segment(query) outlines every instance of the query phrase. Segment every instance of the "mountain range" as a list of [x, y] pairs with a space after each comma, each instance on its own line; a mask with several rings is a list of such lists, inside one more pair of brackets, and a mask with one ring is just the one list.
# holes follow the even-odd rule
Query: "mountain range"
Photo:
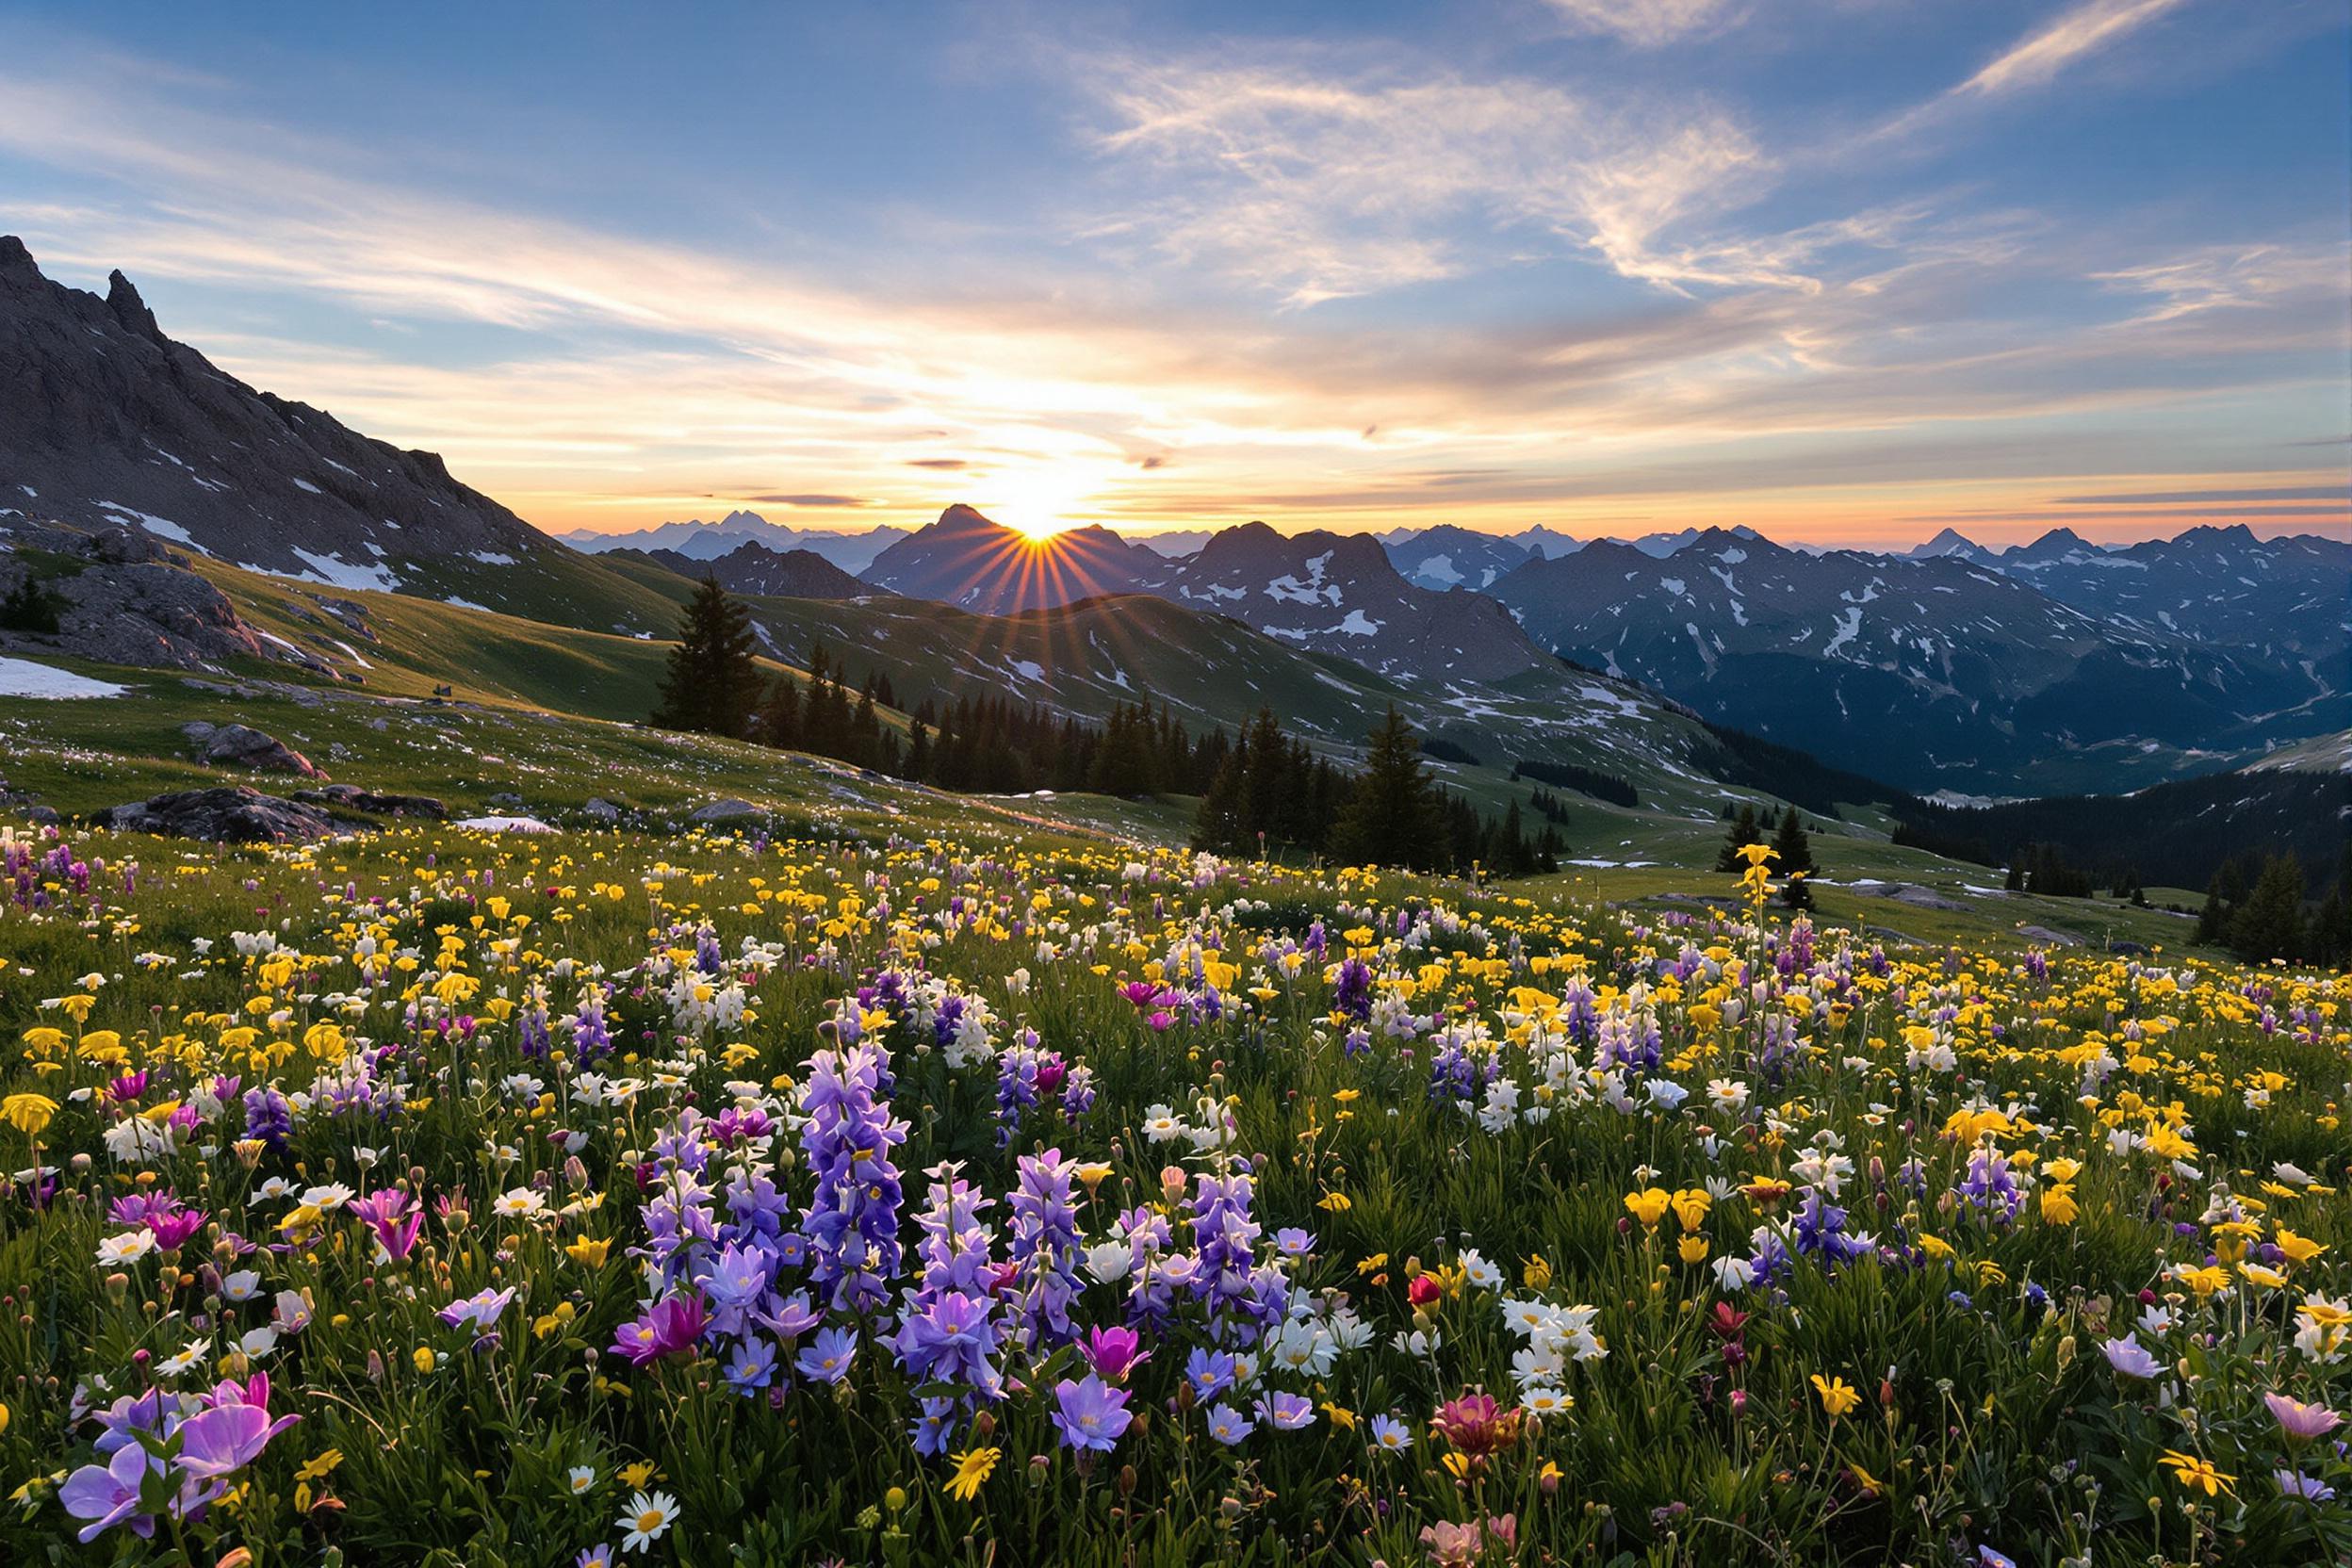
[[853, 574], [864, 572], [884, 550], [908, 534], [908, 529], [878, 524], [862, 530], [795, 529], [747, 510], [736, 510], [710, 523], [698, 519], [666, 522], [645, 529], [620, 533], [576, 530], [554, 536], [583, 553], [599, 554], [620, 549], [670, 550], [694, 561], [712, 560], [729, 552], [743, 542], [755, 542], [775, 551], [807, 550]]
[[[1665, 558], [1606, 541], [1549, 562], [1529, 562], [1491, 590], [1546, 648], [1676, 696], [1707, 715], [1922, 792], [2035, 793], [2089, 780], [2195, 771], [2201, 755], [2246, 751], [2344, 725], [2352, 713], [2334, 674], [2229, 639], [2201, 640], [2154, 622], [2118, 619], [2063, 601], [2031, 581], [1951, 553], [1913, 556], [1791, 551], [1752, 534], [1713, 530]], [[2269, 635], [2326, 640], [2328, 614], [2308, 612]], [[2352, 550], [2341, 551], [2340, 581], [2352, 583]]]
[[[1901, 554], [1781, 546], [1745, 528], [1707, 528], [1589, 543], [1540, 525], [1507, 537], [1446, 524], [1385, 534], [1283, 533], [1261, 522], [1135, 539], [1095, 526], [1034, 539], [959, 504], [922, 528], [796, 529], [744, 510], [625, 533], [551, 538], [450, 475], [439, 458], [366, 437], [318, 409], [247, 386], [168, 335], [120, 272], [103, 297], [44, 279], [20, 241], [0, 238], [0, 499], [25, 516], [98, 533], [128, 527], [195, 557], [342, 591], [384, 590], [594, 631], [665, 636], [692, 580], [707, 573], [764, 605], [782, 657], [800, 604], [904, 601], [875, 640], [922, 635], [923, 603], [953, 608], [962, 645], [1012, 646], [980, 623], [1068, 610], [1099, 641], [1110, 627], [1086, 607], [1162, 600], [1180, 612], [1148, 616], [1154, 636], [1209, 659], [1235, 657], [1228, 622], [1247, 629], [1252, 682], [1300, 694], [1331, 681], [1400, 701], [1466, 751], [1578, 760], [1616, 722], [1643, 732], [1642, 765], [1685, 766], [1703, 752], [1674, 713], [1737, 727], [1908, 790], [1985, 797], [2126, 788], [2216, 770], [2352, 727], [2352, 544], [2310, 535], [2260, 540], [2241, 525], [2107, 549], [2060, 528], [2024, 546], [1988, 549], [1952, 531]], [[976, 674], [1017, 693], [1054, 661], [1010, 652]], [[1109, 686], [1131, 661], [1091, 670]]]
[[697, 581], [707, 576], [733, 594], [819, 599], [857, 597], [884, 593], [808, 548], [776, 549], [748, 537], [723, 554], [698, 556], [669, 547], [615, 549], [605, 553], [612, 563], [635, 562]]

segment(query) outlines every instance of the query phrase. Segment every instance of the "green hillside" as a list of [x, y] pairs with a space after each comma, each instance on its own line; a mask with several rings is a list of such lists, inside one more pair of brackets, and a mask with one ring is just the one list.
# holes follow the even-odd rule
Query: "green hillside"
[[[597, 796], [668, 821], [713, 799], [739, 795], [800, 820], [864, 831], [939, 832], [986, 815], [1072, 834], [1163, 842], [1186, 837], [1195, 802], [1086, 796], [973, 799], [885, 779], [823, 759], [648, 728], [668, 643], [395, 594], [338, 590], [204, 561], [196, 564], [257, 631], [321, 662], [244, 658], [215, 675], [57, 662], [123, 689], [107, 698], [15, 704], [0, 723], [11, 789], [64, 812], [81, 812], [228, 776], [197, 761], [184, 725], [246, 723], [278, 736], [343, 783], [441, 796], [460, 814], [503, 808], [506, 796], [558, 822]], [[754, 598], [747, 603], [780, 668], [796, 666], [817, 639], [852, 676], [887, 675], [903, 708], [997, 694], [1091, 719], [1147, 695], [1196, 728], [1237, 726], [1263, 705], [1329, 755], [1347, 760], [1389, 704], [1477, 762], [1431, 757], [1431, 773], [1488, 813], [1529, 803], [1529, 786], [1510, 778], [1514, 762], [1541, 757], [1623, 777], [1640, 792], [1634, 808], [1555, 787], [1570, 865], [1528, 892], [1607, 898], [1661, 914], [1696, 910], [1690, 871], [1712, 862], [1726, 798], [1780, 806], [1750, 780], [1730, 786], [1705, 770], [1725, 767], [1723, 743], [1690, 717], [1631, 688], [1563, 664], [1496, 686], [1411, 686], [1154, 597], [1119, 596], [998, 618], [923, 601], [879, 596], [849, 601]], [[1825, 908], [1894, 939], [1936, 941], [2036, 927], [2093, 941], [2179, 939], [2179, 917], [2110, 904], [1998, 894], [1981, 869], [1889, 844], [1885, 812], [1811, 799]], [[617, 604], [669, 627], [693, 583], [661, 568], [628, 562], [582, 579], [606, 614]]]

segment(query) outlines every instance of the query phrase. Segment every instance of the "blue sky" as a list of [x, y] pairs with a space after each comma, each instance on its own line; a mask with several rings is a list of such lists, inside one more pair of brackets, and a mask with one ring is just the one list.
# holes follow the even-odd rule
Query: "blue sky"
[[1988, 540], [2029, 536], [2058, 521], [2116, 538], [2218, 520], [2344, 532], [2347, 410], [2348, 24], [2341, 0], [1485, 0], [1459, 5], [212, 8], [119, 4], [95, 32], [83, 7], [15, 6], [0, 17], [0, 229], [22, 234], [52, 275], [89, 286], [122, 267], [172, 331], [241, 376], [400, 443], [427, 447], [542, 527], [623, 529], [744, 504], [806, 527], [916, 521], [963, 498], [1029, 528], [1092, 519], [1139, 531], [1243, 520], [1363, 529], [1444, 521], [1597, 533], [1723, 521], [1821, 542], [1905, 542], [1952, 522]]

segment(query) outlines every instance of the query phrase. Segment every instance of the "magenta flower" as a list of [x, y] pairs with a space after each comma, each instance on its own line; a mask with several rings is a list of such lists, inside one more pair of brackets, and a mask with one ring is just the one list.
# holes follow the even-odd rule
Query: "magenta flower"
[[204, 1400], [207, 1408], [224, 1405], [244, 1404], [266, 1408], [270, 1398], [270, 1382], [267, 1373], [256, 1372], [246, 1381], [241, 1383], [234, 1380], [222, 1380]]
[[2299, 1444], [2324, 1437], [2344, 1423], [2344, 1416], [2321, 1405], [2304, 1403], [2277, 1393], [2265, 1393], [2264, 1402], [2288, 1437]]
[[1121, 995], [1140, 1011], [1149, 1011], [1162, 1006], [1170, 999], [1157, 982], [1149, 981], [1128, 982], [1120, 988]]
[[1151, 1358], [1149, 1353], [1140, 1349], [1140, 1336], [1132, 1329], [1121, 1326], [1099, 1327], [1090, 1330], [1082, 1347], [1086, 1358], [1096, 1373], [1110, 1382], [1121, 1384], [1135, 1368]]
[[616, 1331], [613, 1349], [636, 1365], [691, 1350], [700, 1340], [710, 1320], [702, 1298], [698, 1293], [688, 1291], [668, 1296]]
[[151, 1213], [146, 1223], [158, 1248], [166, 1251], [179, 1248], [204, 1224], [207, 1216], [204, 1210], [179, 1209], [175, 1206], [171, 1213]]
[[1052, 1415], [1053, 1424], [1060, 1430], [1064, 1446], [1083, 1451], [1109, 1452], [1133, 1421], [1132, 1413], [1125, 1408], [1130, 1396], [1126, 1391], [1113, 1388], [1091, 1375], [1080, 1382], [1065, 1379], [1055, 1385], [1057, 1407]]
[[349, 1208], [369, 1227], [384, 1250], [396, 1262], [404, 1263], [411, 1254], [421, 1227], [423, 1213], [407, 1194], [387, 1187], [351, 1203]]

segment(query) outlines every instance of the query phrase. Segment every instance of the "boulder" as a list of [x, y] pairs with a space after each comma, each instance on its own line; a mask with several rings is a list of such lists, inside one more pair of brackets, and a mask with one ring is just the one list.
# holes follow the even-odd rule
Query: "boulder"
[[622, 814], [621, 808], [600, 797], [591, 797], [582, 808], [582, 813], [593, 821], [609, 824], [618, 821]]
[[2033, 940], [2044, 942], [2053, 946], [2070, 947], [2082, 945], [2082, 939], [2074, 934], [2037, 924], [2026, 924], [2017, 928], [2019, 935]]
[[712, 801], [699, 808], [690, 814], [689, 820], [694, 823], [709, 824], [735, 821], [765, 815], [764, 809], [748, 801], [732, 797]]
[[203, 759], [208, 762], [244, 767], [255, 771], [296, 774], [305, 777], [324, 777], [305, 757], [267, 733], [241, 724], [232, 724], [215, 730], [206, 740]]
[[117, 807], [100, 814], [100, 821], [118, 829], [224, 842], [281, 841], [322, 837], [336, 831], [333, 818], [314, 805], [270, 796], [249, 787], [237, 786], [172, 792]]
[[1955, 911], [1967, 909], [1968, 906], [1919, 885], [1897, 883], [1866, 884], [1857, 882], [1852, 885], [1852, 890], [1870, 896], [1882, 898], [1922, 909]]
[[296, 801], [378, 815], [445, 820], [448, 814], [445, 803], [435, 797], [373, 792], [347, 784], [331, 784], [321, 789], [294, 791], [291, 798]]

